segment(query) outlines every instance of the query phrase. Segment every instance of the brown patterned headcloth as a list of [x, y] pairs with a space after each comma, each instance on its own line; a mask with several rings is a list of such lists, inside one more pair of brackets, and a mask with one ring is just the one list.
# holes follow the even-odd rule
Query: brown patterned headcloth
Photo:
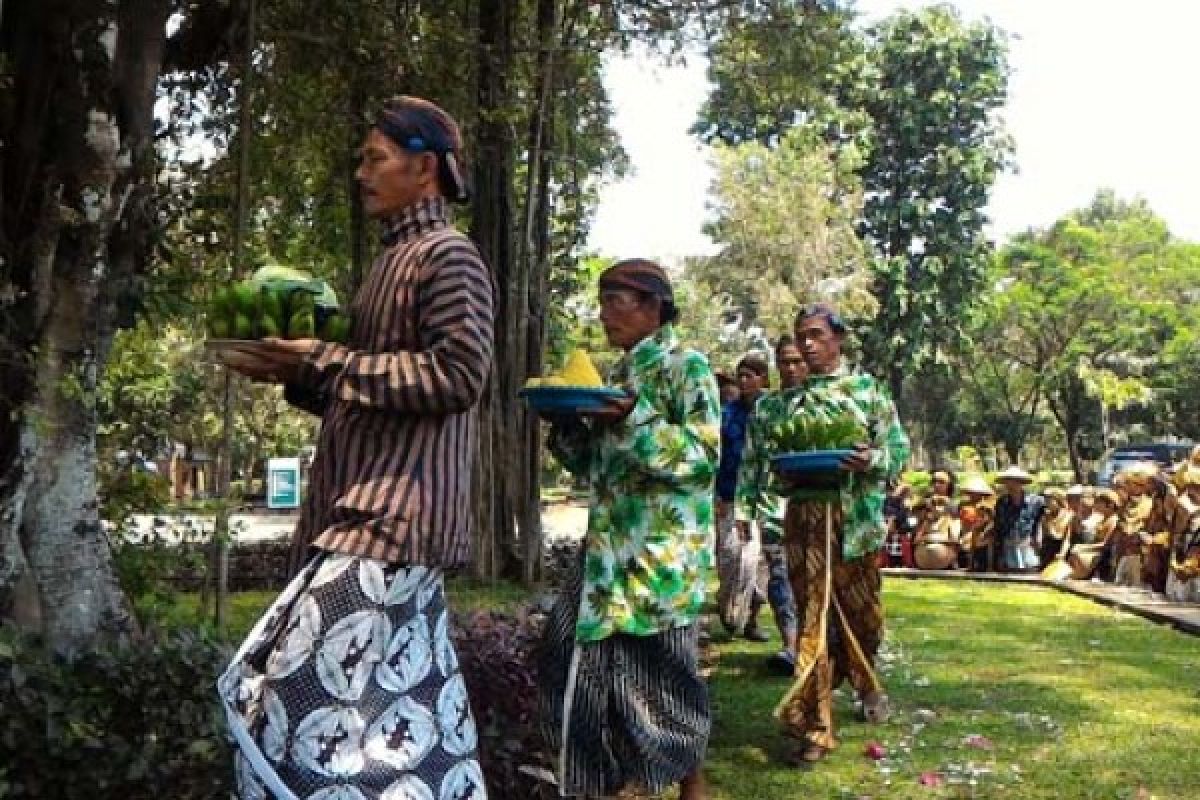
[[412, 96], [397, 96], [387, 101], [375, 120], [375, 127], [403, 150], [413, 153], [429, 152], [436, 155], [438, 163], [438, 181], [441, 192], [450, 201], [462, 204], [469, 200], [469, 187], [466, 180], [467, 168], [461, 133], [455, 120], [439, 106], [425, 99]]
[[662, 323], [667, 324], [679, 317], [670, 280], [665, 270], [658, 263], [645, 259], [635, 258], [617, 262], [602, 273], [599, 279], [599, 288], [624, 288], [659, 297], [662, 302]]

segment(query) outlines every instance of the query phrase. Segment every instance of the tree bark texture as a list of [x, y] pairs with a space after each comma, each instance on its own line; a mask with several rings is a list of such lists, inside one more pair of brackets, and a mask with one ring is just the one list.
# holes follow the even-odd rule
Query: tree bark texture
[[524, 311], [523, 298], [518, 297], [520, 267], [514, 257], [513, 234], [514, 220], [512, 191], [515, 133], [504, 112], [510, 106], [513, 41], [517, 4], [503, 0], [481, 0], [478, 7], [477, 72], [477, 115], [471, 233], [492, 271], [497, 291], [494, 367], [480, 406], [479, 470], [476, 475], [476, 573], [481, 577], [494, 578], [511, 570], [511, 544], [515, 538], [515, 502], [519, 460], [516, 392], [517, 366], [524, 366], [523, 343], [518, 340], [516, 316]]
[[66, 651], [88, 646], [98, 637], [119, 636], [133, 628], [130, 608], [116, 581], [108, 541], [100, 523], [96, 487], [95, 391], [115, 330], [117, 304], [131, 293], [154, 227], [153, 110], [156, 82], [164, 57], [169, 0], [78, 1], [20, 0], [4, 4], [0, 40], [7, 80], [0, 92], [0, 124], [5, 147], [0, 165], [0, 312], [0, 616], [42, 632], [53, 646]]

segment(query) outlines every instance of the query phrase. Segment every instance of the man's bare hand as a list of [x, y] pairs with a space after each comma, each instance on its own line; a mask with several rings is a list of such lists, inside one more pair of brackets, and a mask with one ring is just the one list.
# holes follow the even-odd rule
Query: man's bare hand
[[314, 339], [286, 340], [271, 338], [262, 340], [253, 350], [237, 350], [223, 353], [220, 360], [225, 366], [255, 381], [270, 383], [291, 383], [297, 381], [300, 367], [306, 357], [311, 354], [319, 342]]
[[619, 398], [613, 398], [606, 401], [606, 407], [601, 411], [586, 412], [585, 416], [589, 416], [598, 422], [606, 424], [616, 424], [623, 420], [632, 412], [637, 400], [636, 394], [627, 390], [627, 396]]
[[842, 459], [840, 466], [843, 470], [853, 472], [864, 472], [870, 467], [871, 457], [871, 449], [869, 445], [865, 443], [860, 443], [854, 446], [854, 452]]

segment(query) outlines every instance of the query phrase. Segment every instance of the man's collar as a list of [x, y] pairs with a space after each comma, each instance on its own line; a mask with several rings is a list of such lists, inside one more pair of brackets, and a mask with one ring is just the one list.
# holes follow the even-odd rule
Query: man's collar
[[671, 325], [664, 325], [643, 339], [630, 350], [626, 357], [629, 363], [639, 369], [649, 367], [662, 360], [670, 353], [678, 349], [679, 345], [678, 339]]
[[435, 196], [422, 199], [384, 220], [382, 236], [383, 243], [389, 247], [424, 233], [446, 227], [448, 223], [449, 214], [447, 201], [443, 197]]
[[850, 371], [847, 366], [844, 359], [840, 359], [838, 365], [832, 372], [825, 374], [810, 374], [805, 378], [805, 383], [819, 383], [850, 375]]

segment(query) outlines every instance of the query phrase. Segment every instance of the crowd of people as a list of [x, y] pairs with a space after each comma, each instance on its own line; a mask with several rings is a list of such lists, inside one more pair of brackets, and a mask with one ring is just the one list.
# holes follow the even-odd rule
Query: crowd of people
[[1198, 446], [1186, 461], [1165, 469], [1151, 462], [1132, 463], [1116, 473], [1110, 488], [1078, 485], [1030, 490], [1032, 475], [1016, 466], [998, 474], [995, 488], [978, 475], [967, 476], [956, 492], [956, 476], [947, 471], [935, 471], [930, 490], [921, 497], [901, 482], [890, 491], [887, 511], [888, 537], [881, 555], [884, 565], [933, 569], [961, 569], [973, 571], [1037, 572], [1050, 579], [1095, 580], [1162, 593], [1176, 602], [1200, 602], [1200, 451]]
[[[772, 390], [768, 358], [744, 357], [725, 405], [706, 355], [683, 346], [672, 325], [679, 315], [669, 274], [652, 260], [630, 259], [613, 264], [598, 278], [599, 317], [610, 345], [621, 353], [608, 384], [624, 390], [598, 406], [544, 414], [552, 453], [592, 494], [579, 562], [548, 618], [538, 657], [542, 734], [561, 796], [611, 796], [631, 787], [656, 795], [677, 784], [680, 800], [707, 798], [703, 769], [713, 712], [698, 655], [716, 565], [720, 619], [732, 634], [763, 640], [760, 607], [772, 606], [786, 645], [772, 663], [794, 678], [774, 714], [796, 745], [787, 762], [810, 769], [838, 745], [832, 692], [848, 681], [869, 724], [889, 718], [888, 696], [874, 663], [883, 632], [881, 569], [890, 529], [905, 549], [899, 518], [916, 517], [910, 550], [917, 552], [944, 528], [973, 568], [1033, 569], [1040, 555], [1067, 562], [1111, 541], [1110, 569], [1117, 580], [1181, 585], [1179, 532], [1200, 495], [1200, 484], [1184, 472], [1181, 494], [1155, 475], [1129, 474], [1112, 495], [1095, 492], [1093, 513], [1065, 517], [1055, 500], [1028, 492], [1024, 474], [1002, 474], [1005, 494], [992, 504], [992, 489], [968, 479], [958, 499], [950, 475], [940, 475], [934, 498], [910, 509], [897, 482], [910, 452], [907, 438], [884, 386], [843, 359], [844, 321], [830, 305], [802, 306], [774, 356], [781, 386]], [[254, 380], [283, 384], [289, 402], [322, 418], [310, 487], [293, 540], [293, 579], [247, 637], [218, 684], [234, 743], [239, 797], [486, 800], [487, 788], [469, 695], [453, 644], [444, 575], [470, 562], [477, 406], [491, 373], [496, 311], [494, 277], [472, 242], [452, 227], [449, 204], [467, 198], [462, 137], [452, 118], [429, 101], [402, 96], [382, 108], [362, 145], [357, 176], [366, 213], [383, 223], [383, 248], [353, 302], [354, 322], [348, 344], [270, 339], [232, 366]], [[781, 452], [780, 424], [836, 418], [850, 422], [832, 484], [803, 481], [770, 465]]]
[[[1016, 464], [1005, 469], [990, 482], [981, 474], [958, 475], [948, 470], [934, 470], [928, 489], [919, 492], [899, 479], [890, 484], [883, 510], [887, 533], [876, 559], [880, 567], [1037, 574], [1052, 580], [1090, 580], [1156, 592], [1175, 602], [1200, 603], [1200, 449], [1198, 445], [1185, 462], [1164, 468], [1150, 462], [1130, 463], [1116, 473], [1110, 487], [1074, 485], [1033, 490], [1034, 476]], [[721, 456], [717, 482], [717, 557], [721, 583], [717, 598], [722, 621], [730, 632], [758, 642], [770, 639], [759, 624], [760, 609], [769, 605], [785, 647], [770, 659], [771, 667], [787, 675], [796, 669], [799, 615], [788, 577], [781, 500], [755, 492], [755, 469], [745, 470], [745, 455], [756, 420], [770, 420], [778, 398], [805, 383], [805, 363], [791, 334], [779, 339], [774, 355], [780, 390], [773, 393], [768, 359], [757, 352], [742, 357], [731, 374], [717, 373], [723, 399]], [[758, 518], [756, 530], [741, 528], [734, 522], [738, 491], [754, 496], [759, 508], [743, 519]]]

